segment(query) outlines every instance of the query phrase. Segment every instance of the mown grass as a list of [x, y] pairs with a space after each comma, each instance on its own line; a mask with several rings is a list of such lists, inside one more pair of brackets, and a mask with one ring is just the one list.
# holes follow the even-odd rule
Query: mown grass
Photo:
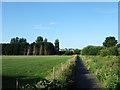
[[92, 73], [95, 75], [96, 75], [96, 76], [104, 86], [105, 88], [112, 89], [120, 89], [120, 83], [119, 79], [120, 73], [120, 58], [119, 60], [118, 56], [108, 56], [104, 57], [98, 56], [82, 56], [80, 57], [84, 60], [85, 64], [87, 67], [91, 72]]
[[3, 88], [9, 87], [10, 88], [14, 88], [16, 87], [15, 83], [16, 85], [16, 78], [26, 78], [27, 82], [30, 83], [30, 82], [33, 83], [40, 80], [40, 79], [44, 79], [47, 76], [51, 75], [52, 71], [52, 68], [55, 67], [59, 67], [62, 62], [63, 64], [70, 59], [74, 57], [72, 56], [2, 56], [2, 70], [3, 84]]
[[37, 76], [44, 77], [51, 71], [53, 66], [55, 67], [56, 66], [62, 62], [63, 63], [64, 63], [69, 59], [73, 57], [71, 56], [3, 56], [2, 59], [2, 75], [5, 76]]

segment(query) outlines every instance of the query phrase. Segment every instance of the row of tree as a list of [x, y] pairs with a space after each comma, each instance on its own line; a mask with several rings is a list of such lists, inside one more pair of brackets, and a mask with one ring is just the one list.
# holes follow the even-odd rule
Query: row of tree
[[29, 44], [25, 38], [17, 38], [19, 37], [13, 38], [11, 39], [10, 43], [4, 44], [6, 43], [1, 44], [2, 46], [2, 55], [71, 55], [75, 54], [90, 55], [99, 55], [103, 56], [110, 55], [120, 55], [120, 44], [118, 44], [117, 40], [112, 36], [106, 37], [105, 41], [103, 42], [103, 46], [94, 46], [90, 45], [86, 47], [85, 46], [82, 50], [78, 49], [67, 49], [59, 50], [59, 41], [60, 40], [56, 39], [54, 45], [50, 42], [47, 41], [47, 38], [43, 39], [43, 37], [39, 36], [33, 43]]
[[80, 49], [74, 49], [72, 50], [68, 49], [64, 49], [60, 51], [59, 51], [58, 55], [72, 55], [76, 54], [80, 55], [81, 51]]
[[50, 42], [47, 41], [47, 39], [46, 37], [43, 41], [43, 37], [39, 36], [38, 36], [34, 43], [29, 44], [25, 38], [17, 38], [19, 37], [13, 38], [11, 39], [10, 43], [4, 43], [0, 44], [2, 45], [2, 55], [51, 55], [58, 54], [59, 50], [59, 41], [60, 40], [56, 39], [54, 45]]
[[107, 36], [104, 42], [103, 41], [103, 46], [92, 46], [90, 45], [84, 48], [83, 48], [81, 53], [83, 54], [81, 55], [99, 55], [103, 56], [112, 55], [116, 55], [116, 56], [120, 55], [120, 44], [118, 44], [117, 39], [116, 41], [115, 37], [111, 36], [108, 37]]
[[95, 46], [89, 45], [83, 48], [82, 50], [78, 49], [71, 50], [67, 49], [65, 49], [61, 51], [59, 51], [59, 54], [62, 55], [71, 55], [75, 54], [90, 55], [99, 55], [103, 56], [112, 55], [117, 55], [115, 56], [120, 55], [120, 44], [118, 44], [117, 39], [116, 41], [115, 37], [111, 36], [108, 37], [107, 36], [104, 42], [103, 41], [103, 46]]

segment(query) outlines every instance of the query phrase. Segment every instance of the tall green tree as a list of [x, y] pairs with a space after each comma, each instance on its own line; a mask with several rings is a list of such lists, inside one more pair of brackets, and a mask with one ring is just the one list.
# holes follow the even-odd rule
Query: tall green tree
[[12, 38], [10, 42], [10, 47], [8, 48], [12, 50], [10, 50], [12, 53], [12, 55], [26, 55], [27, 51], [27, 46], [26, 48], [27, 44], [27, 40], [25, 38], [21, 38], [15, 37], [17, 38]]
[[12, 55], [19, 55], [20, 53], [20, 49], [19, 38], [17, 36], [16, 38], [12, 38], [10, 42], [10, 48], [11, 46], [10, 50], [11, 49], [10, 51], [12, 51]]
[[35, 46], [35, 42], [34, 41], [31, 45], [32, 48], [31, 53], [33, 55], [35, 55], [35, 48], [36, 50]]
[[44, 44], [45, 43], [48, 41], [46, 37], [44, 40]]
[[[3, 50], [2, 55], [45, 55], [43, 54], [48, 55], [54, 55], [55, 53], [55, 49], [54, 45], [50, 42], [47, 41], [47, 39], [46, 37], [43, 42], [43, 39], [40, 35], [35, 41], [36, 42], [34, 42], [30, 44], [26, 42], [28, 41], [24, 38], [20, 38], [16, 37], [11, 39], [10, 43], [5, 44], [5, 43], [0, 44], [1, 46], [2, 44], [2, 52]], [[58, 40], [57, 42], [59, 42]]]
[[44, 55], [44, 42], [41, 42], [40, 44], [39, 55]]
[[28, 44], [26, 39], [24, 38], [19, 38], [19, 42], [20, 50], [20, 55], [26, 55], [27, 54], [27, 50], [28, 46], [27, 47]]
[[59, 51], [59, 39], [56, 39], [54, 45], [55, 43], [55, 49], [57, 55]]
[[108, 36], [110, 37], [106, 37], [105, 41], [103, 42], [103, 46], [108, 47], [116, 46], [117, 42], [117, 41], [114, 36]]
[[37, 45], [38, 44], [42, 42], [43, 42], [43, 37], [39, 36], [38, 36], [36, 40]]
[[13, 51], [11, 50], [13, 50], [10, 44], [6, 43], [8, 44], [2, 44], [2, 55], [13, 55]]
[[12, 38], [10, 42], [11, 43], [15, 43], [16, 42], [15, 38]]
[[47, 55], [48, 51], [47, 50], [48, 45], [47, 47], [48, 44], [47, 45], [48, 41], [47, 43], [47, 38], [45, 38], [44, 41], [44, 55]]
[[44, 44], [44, 55], [54, 55], [55, 54], [55, 50], [54, 45], [50, 42], [48, 42]]
[[38, 36], [36, 40], [36, 42], [34, 46], [34, 51], [35, 49], [34, 53], [35, 51], [35, 55], [43, 55], [44, 54], [44, 50], [43, 37], [39, 36]]

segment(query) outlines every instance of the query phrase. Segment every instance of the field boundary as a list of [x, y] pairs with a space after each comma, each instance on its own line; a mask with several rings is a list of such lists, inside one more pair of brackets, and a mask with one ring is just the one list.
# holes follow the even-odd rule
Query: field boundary
[[[62, 88], [68, 87], [68, 84], [71, 83], [67, 80], [69, 79], [70, 81], [70, 77], [72, 73], [74, 65], [75, 65], [75, 57], [74, 57], [70, 59], [69, 59], [64, 63], [60, 63], [59, 67], [57, 66], [56, 66], [52, 68], [52, 72], [48, 74], [51, 75], [49, 77], [47, 76], [44, 78], [38, 79], [40, 80], [35, 83], [36, 82], [32, 82], [35, 84], [29, 84], [29, 83], [24, 86], [21, 86], [19, 80], [21, 79], [22, 81], [22, 77], [18, 77], [16, 80], [16, 89], [23, 88], [21, 87], [25, 88], [28, 87], [41, 88], [45, 89], [51, 87], [47, 84], [51, 84], [49, 83], [53, 84], [54, 82], [54, 85], [52, 85], [52, 88]], [[44, 85], [41, 84], [44, 83]], [[54, 86], [55, 84], [55, 87]]]

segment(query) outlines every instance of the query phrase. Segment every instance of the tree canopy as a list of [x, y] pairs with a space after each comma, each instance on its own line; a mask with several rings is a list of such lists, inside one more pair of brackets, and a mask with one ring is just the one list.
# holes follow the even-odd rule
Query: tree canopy
[[59, 52], [59, 39], [56, 39], [54, 45], [55, 43], [55, 49], [57, 55]]
[[103, 46], [108, 47], [116, 46], [117, 42], [118, 41], [114, 38], [116, 37], [110, 36], [108, 38], [107, 36], [104, 42], [103, 41]]
[[11, 43], [5, 43], [1, 44], [2, 46], [2, 55], [51, 55], [55, 54], [56, 50], [55, 52], [55, 47], [52, 43], [47, 41], [47, 38], [44, 39], [44, 41], [43, 41], [43, 37], [39, 36], [38, 36], [36, 40], [34, 41], [36, 42], [30, 43], [32, 44], [27, 43], [27, 39], [23, 38], [16, 37], [11, 39], [10, 42]]
[[39, 36], [38, 36], [36, 40], [36, 43], [40, 43], [43, 42], [43, 37]]
[[112, 36], [106, 37], [104, 43], [103, 41], [103, 46], [96, 46], [88, 45], [88, 46], [83, 48], [82, 50], [78, 49], [72, 49], [68, 50], [66, 49], [62, 50], [62, 48], [59, 52], [60, 47], [59, 49], [59, 39], [55, 39], [55, 40], [54, 44], [50, 42], [48, 42], [47, 38], [42, 39], [44, 38], [42, 36], [38, 36], [36, 40], [34, 40], [36, 41], [30, 44], [28, 43], [26, 38], [18, 38], [20, 37], [11, 38], [10, 43], [4, 43], [0, 44], [1, 47], [2, 45], [2, 55], [55, 55], [53, 54], [60, 55], [70, 55], [74, 54], [91, 55], [100, 55], [104, 56], [109, 55], [120, 55], [120, 44], [117, 44], [117, 40]]

